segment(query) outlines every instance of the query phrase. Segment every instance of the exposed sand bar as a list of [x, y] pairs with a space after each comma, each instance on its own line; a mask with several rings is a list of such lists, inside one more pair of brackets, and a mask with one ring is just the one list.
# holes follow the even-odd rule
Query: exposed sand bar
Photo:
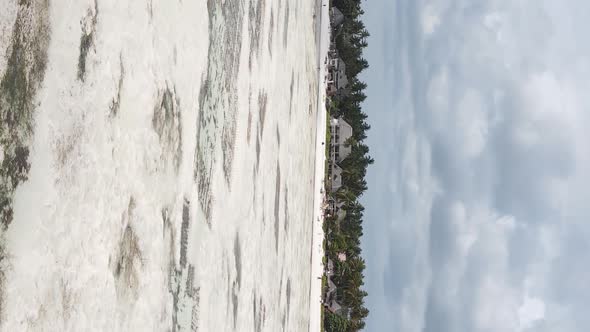
[[[37, 77], [39, 84], [18, 95], [9, 83], [0, 88], [0, 109], [6, 100], [30, 113], [14, 131], [10, 147], [0, 139], [0, 156], [22, 147], [28, 148], [30, 169], [18, 186], [0, 186], [8, 189], [14, 216], [5, 232], [0, 231], [0, 252], [7, 253], [0, 263], [0, 331], [294, 331], [319, 330], [320, 318], [321, 233], [320, 209], [325, 121], [322, 72], [318, 72], [325, 50], [318, 53], [319, 41], [327, 46], [327, 10], [319, 2], [254, 0], [157, 2], [141, 0], [29, 1], [5, 0], [0, 13], [0, 81], [15, 82], [15, 78]], [[30, 58], [46, 61], [45, 73], [28, 63]]]

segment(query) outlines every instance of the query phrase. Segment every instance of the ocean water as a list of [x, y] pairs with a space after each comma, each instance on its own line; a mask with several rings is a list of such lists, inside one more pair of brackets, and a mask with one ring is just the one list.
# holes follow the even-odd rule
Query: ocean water
[[0, 165], [0, 214], [2, 225], [0, 244], [0, 329], [6, 331], [305, 331], [309, 330], [311, 254], [318, 96], [318, 63], [317, 4], [311, 1], [272, 0], [178, 1], [95, 1], [0, 0]]

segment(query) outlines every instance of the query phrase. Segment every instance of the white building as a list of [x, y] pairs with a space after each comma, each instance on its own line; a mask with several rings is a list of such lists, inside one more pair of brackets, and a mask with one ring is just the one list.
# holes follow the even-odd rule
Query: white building
[[331, 58], [329, 61], [329, 68], [328, 85], [327, 92], [329, 96], [339, 95], [343, 95], [349, 93], [348, 85], [349, 83], [346, 73], [346, 65], [344, 61], [340, 58]]
[[346, 65], [344, 61], [340, 58], [338, 58], [338, 64], [336, 72], [334, 84], [337, 90], [346, 88], [348, 85], [348, 79], [346, 73]]
[[333, 29], [335, 29], [339, 27], [344, 21], [345, 18], [343, 14], [338, 8], [332, 6], [330, 15], [331, 17], [331, 21]]
[[336, 192], [342, 185], [342, 168], [337, 165], [338, 164], [333, 164], [331, 168], [331, 175], [330, 173], [331, 179], [331, 186], [332, 192]]
[[329, 279], [333, 274], [334, 276], [334, 264], [332, 260], [330, 259], [328, 259], [327, 262], [326, 275], [331, 282], [331, 280]]
[[336, 192], [342, 185], [342, 169], [338, 164], [351, 154], [351, 147], [348, 143], [349, 138], [352, 137], [352, 127], [341, 118], [330, 120], [330, 132], [331, 136], [330, 149], [330, 162], [329, 173], [328, 175], [331, 182], [331, 188], [332, 192]]
[[332, 119], [330, 122], [331, 143], [331, 151], [332, 153], [331, 158], [334, 164], [339, 163], [343, 160], [349, 155], [351, 151], [351, 147], [347, 144], [347, 140], [351, 137], [353, 133], [352, 128], [348, 123], [341, 118], [336, 119]]
[[329, 207], [332, 214], [336, 216], [338, 221], [342, 220], [345, 218], [346, 214], [346, 210], [343, 208], [344, 204], [342, 201], [332, 199], [329, 203]]

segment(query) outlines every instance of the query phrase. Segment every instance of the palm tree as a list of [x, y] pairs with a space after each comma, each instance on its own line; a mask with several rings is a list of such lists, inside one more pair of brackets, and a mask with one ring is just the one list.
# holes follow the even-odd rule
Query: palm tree
[[344, 332], [349, 331], [349, 322], [343, 317], [326, 310], [325, 313], [325, 326], [326, 331], [333, 332]]

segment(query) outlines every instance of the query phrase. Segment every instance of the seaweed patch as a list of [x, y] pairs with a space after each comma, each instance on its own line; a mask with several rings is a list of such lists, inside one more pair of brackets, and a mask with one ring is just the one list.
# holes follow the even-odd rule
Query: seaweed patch
[[152, 125], [159, 138], [160, 143], [162, 147], [162, 162], [172, 161], [172, 166], [177, 173], [181, 162], [182, 152], [182, 131], [180, 103], [179, 99], [174, 88], [166, 87], [160, 91], [153, 111], [152, 121]]
[[[207, 223], [211, 227], [211, 204], [212, 200], [210, 188], [212, 175], [216, 157], [214, 151], [219, 147], [222, 152], [222, 169], [227, 186], [231, 186], [231, 177], [236, 136], [236, 120], [238, 105], [237, 85], [236, 81], [238, 76], [241, 50], [241, 39], [244, 10], [242, 1], [229, 1], [221, 2], [208, 0], [207, 5], [209, 20], [209, 44], [207, 60], [207, 69], [202, 81], [203, 82], [199, 99], [199, 113], [197, 127], [197, 143], [194, 166], [194, 175], [200, 194], [199, 198]], [[221, 59], [222, 70], [218, 69], [215, 59]]]
[[49, 45], [50, 33], [48, 0], [43, 1], [33, 1], [29, 3], [20, 5], [13, 28], [10, 44], [7, 50], [7, 68], [0, 81], [0, 149], [1, 153], [0, 157], [0, 222], [5, 229], [13, 219], [12, 202], [13, 192], [19, 184], [27, 179], [30, 166], [28, 159], [29, 155], [29, 145], [33, 130], [33, 117], [36, 106], [35, 101], [36, 94], [44, 78], [47, 64], [47, 50]]
[[134, 216], [136, 205], [134, 197], [131, 197], [127, 208], [122, 217], [122, 222], [125, 226], [122, 237], [119, 242], [118, 248], [115, 255], [115, 260], [112, 273], [115, 280], [115, 288], [119, 299], [133, 302], [138, 298], [139, 276], [140, 271], [143, 266], [143, 260], [138, 238], [132, 224]]
[[96, 28], [98, 19], [98, 9], [97, 0], [94, 0], [94, 7], [88, 10], [87, 15], [81, 20], [81, 24], [82, 32], [80, 39], [79, 52], [78, 65], [77, 78], [81, 81], [85, 81], [86, 69], [86, 65], [88, 53], [90, 49], [94, 44], [94, 40], [96, 32]]
[[109, 105], [109, 111], [110, 109], [109, 116], [112, 117], [116, 116], [119, 112], [120, 106], [121, 94], [125, 77], [125, 69], [123, 63], [122, 55], [121, 54], [119, 58], [120, 66], [120, 71], [118, 83], [116, 96], [112, 99], [110, 104]]

